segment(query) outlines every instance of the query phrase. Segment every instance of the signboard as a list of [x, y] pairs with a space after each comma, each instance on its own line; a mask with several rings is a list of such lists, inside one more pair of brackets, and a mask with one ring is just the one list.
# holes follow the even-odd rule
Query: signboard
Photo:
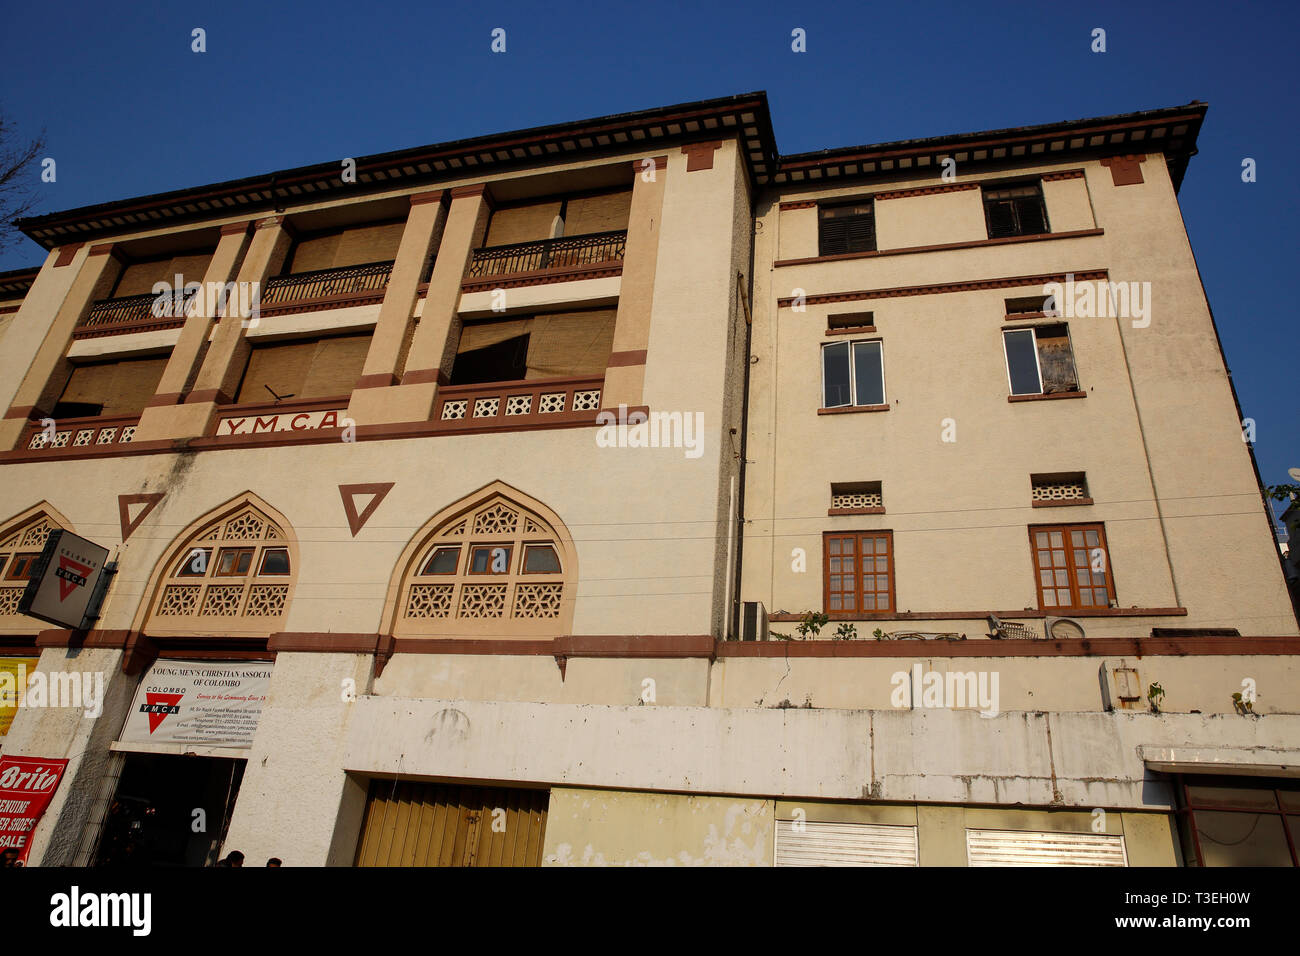
[[18, 612], [67, 628], [80, 629], [88, 625], [86, 613], [101, 578], [109, 551], [97, 544], [63, 529], [51, 531], [41, 556], [33, 567], [32, 574], [18, 606]]
[[149, 669], [138, 688], [120, 738], [121, 742], [180, 744], [243, 749], [250, 748], [269, 689], [273, 666], [271, 662], [246, 662], [166, 661], [159, 660]]
[[39, 663], [39, 658], [0, 658], [0, 737], [7, 735], [17, 710], [23, 691]]
[[[290, 412], [229, 418], [219, 420], [216, 436], [259, 434], [277, 432], [336, 428], [341, 427], [340, 417], [346, 409], [294, 413]], [[342, 424], [346, 424], [348, 420], [343, 418]]]
[[29, 837], [48, 805], [58, 785], [67, 763], [67, 759], [55, 759], [2, 756], [0, 760], [0, 849], [19, 848], [19, 861], [25, 864], [30, 847]]

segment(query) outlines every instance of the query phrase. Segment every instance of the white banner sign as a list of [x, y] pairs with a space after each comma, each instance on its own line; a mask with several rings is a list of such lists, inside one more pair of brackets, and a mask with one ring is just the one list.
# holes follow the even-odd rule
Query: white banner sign
[[150, 668], [138, 688], [121, 737], [121, 742], [180, 744], [246, 749], [250, 747], [269, 688], [273, 666], [271, 662], [239, 663], [159, 660]]

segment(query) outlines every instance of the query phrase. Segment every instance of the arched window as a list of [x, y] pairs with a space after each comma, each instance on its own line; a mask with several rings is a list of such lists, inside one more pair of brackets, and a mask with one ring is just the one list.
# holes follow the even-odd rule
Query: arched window
[[440, 635], [453, 636], [546, 636], [566, 633], [571, 626], [577, 558], [566, 529], [547, 508], [500, 483], [496, 483], [441, 513], [417, 537], [404, 556], [402, 577], [394, 606], [393, 633], [398, 636]]
[[253, 503], [253, 495], [244, 496], [198, 522], [165, 557], [155, 573], [156, 585], [145, 632], [159, 634], [269, 634], [281, 628], [295, 580], [296, 548], [283, 523], [269, 517], [268, 510]]
[[0, 529], [0, 625], [8, 631], [18, 629], [31, 630], [50, 626], [18, 613], [18, 605], [30, 577], [32, 565], [40, 555], [51, 532], [67, 525], [45, 506], [38, 506], [10, 519]]

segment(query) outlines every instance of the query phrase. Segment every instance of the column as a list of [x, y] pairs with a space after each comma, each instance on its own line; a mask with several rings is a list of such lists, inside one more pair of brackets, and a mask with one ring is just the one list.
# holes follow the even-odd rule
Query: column
[[12, 404], [0, 422], [0, 449], [12, 450], [20, 439], [29, 418], [48, 417], [70, 374], [70, 363], [66, 357], [74, 330], [96, 300], [107, 297], [122, 270], [122, 263], [115, 251], [113, 242], [92, 246], [15, 395]]
[[[420, 401], [404, 402], [403, 397], [411, 398], [410, 392], [396, 391], [405, 358], [404, 349], [412, 338], [419, 287], [425, 267], [447, 219], [446, 194], [442, 190], [411, 196], [411, 206], [361, 376], [354, 389], [346, 416], [359, 425], [378, 424], [409, 420], [412, 413], [421, 421], [428, 418], [428, 409], [419, 414]], [[429, 304], [426, 300], [425, 317], [429, 315]]]

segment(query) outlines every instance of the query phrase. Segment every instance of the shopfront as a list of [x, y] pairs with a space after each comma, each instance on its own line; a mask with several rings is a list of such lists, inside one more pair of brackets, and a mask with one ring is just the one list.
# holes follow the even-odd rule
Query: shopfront
[[94, 865], [111, 867], [215, 865], [239, 794], [247, 757], [269, 689], [273, 663], [159, 660], [146, 672], [137, 689], [119, 739], [112, 746], [117, 782], [103, 820]]

